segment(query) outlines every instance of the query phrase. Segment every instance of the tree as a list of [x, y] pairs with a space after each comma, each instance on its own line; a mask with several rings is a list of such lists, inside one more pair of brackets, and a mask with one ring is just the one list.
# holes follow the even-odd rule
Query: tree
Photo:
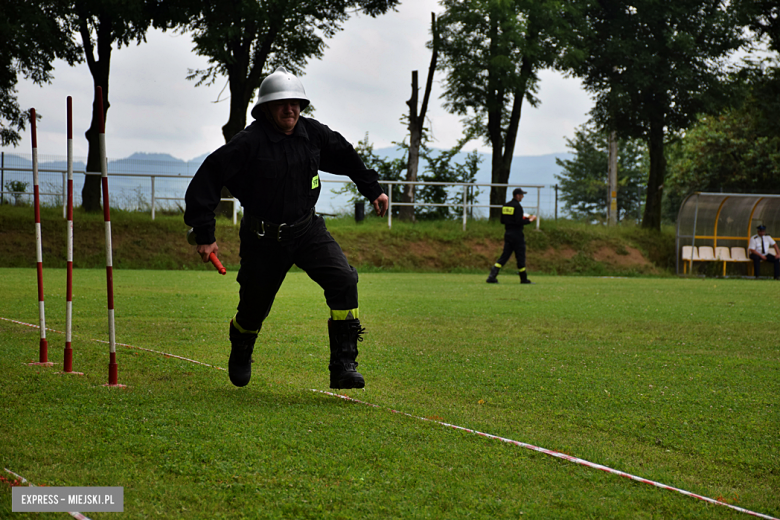
[[[539, 102], [535, 95], [539, 84], [538, 72], [555, 64], [568, 37], [567, 18], [563, 15], [574, 3], [546, 0], [442, 0], [445, 11], [439, 20], [442, 65], [447, 71], [444, 96], [447, 100], [445, 107], [454, 113], [463, 116], [469, 132], [484, 139], [492, 148], [492, 183], [506, 184], [509, 178], [523, 101], [535, 107]], [[493, 187], [490, 194], [490, 205], [502, 205], [506, 199], [506, 187]], [[500, 218], [501, 207], [491, 208], [490, 219]]]
[[[573, 152], [575, 158], [568, 160], [556, 159], [556, 163], [563, 168], [562, 174], [556, 176], [560, 183], [564, 207], [573, 218], [589, 221], [597, 220], [604, 221], [607, 216], [607, 207], [609, 203], [608, 174], [609, 145], [607, 132], [598, 129], [591, 120], [575, 131], [575, 139], [566, 139], [568, 148]], [[618, 142], [618, 180], [617, 213], [618, 221], [637, 214], [640, 203], [639, 191], [644, 187], [646, 164], [646, 148], [640, 140], [620, 140]]]
[[597, 124], [602, 128], [616, 131], [620, 137], [646, 140], [649, 152], [649, 168], [645, 209], [642, 224], [643, 228], [660, 229], [662, 192], [667, 168], [664, 150], [668, 137], [688, 127], [702, 114], [718, 110], [727, 103], [726, 60], [731, 52], [744, 44], [736, 12], [720, 0], [678, 0], [674, 2], [659, 2], [655, 0], [598, 0], [590, 3], [585, 12], [587, 29], [579, 33], [582, 59], [573, 69], [583, 80], [586, 89], [596, 96], [596, 104], [593, 112]]
[[[403, 157], [392, 159], [381, 157], [374, 152], [373, 144], [370, 142], [368, 133], [361, 139], [354, 148], [367, 168], [375, 170], [379, 177], [380, 181], [384, 180], [388, 181], [397, 181], [402, 179], [402, 173], [408, 162], [407, 153], [404, 153]], [[355, 185], [351, 183], [347, 183], [337, 190], [331, 190], [335, 194], [350, 194], [349, 203], [353, 204], [364, 199], [357, 189]], [[400, 200], [402, 190], [400, 184], [394, 184], [389, 187], [388, 197], [392, 200]], [[391, 216], [398, 216], [401, 207], [397, 206], [392, 209]], [[406, 145], [401, 145], [402, 149], [407, 149]]]
[[211, 84], [220, 77], [227, 77], [230, 96], [230, 108], [229, 119], [222, 129], [226, 142], [246, 127], [247, 108], [266, 74], [281, 65], [300, 76], [309, 58], [322, 58], [326, 39], [333, 37], [349, 17], [351, 11], [358, 11], [373, 17], [383, 14], [397, 6], [400, 0], [267, 0], [260, 2], [256, 0], [237, 0], [217, 3], [212, 0], [171, 0], [185, 11], [188, 19], [183, 25], [192, 32], [197, 54], [208, 57], [210, 66], [206, 69], [190, 71], [189, 79], [197, 80], [196, 85]]
[[679, 155], [670, 166], [670, 195], [677, 201], [696, 191], [720, 191], [728, 193], [780, 193], [780, 124], [780, 69], [772, 68], [762, 73], [754, 71], [751, 89], [741, 105], [726, 110], [719, 115], [703, 117], [684, 137], [681, 143]]
[[[419, 176], [419, 180], [424, 182], [469, 183], [475, 182], [481, 160], [479, 153], [475, 150], [468, 154], [462, 163], [456, 162], [457, 155], [461, 153], [462, 149], [473, 137], [467, 133], [452, 149], [444, 151], [435, 151], [427, 146], [427, 139], [424, 135], [420, 147], [420, 157], [427, 163], [423, 173]], [[367, 135], [354, 147], [366, 166], [377, 171], [380, 181], [401, 181], [404, 177], [404, 171], [408, 163], [409, 144], [404, 143], [394, 143], [405, 152], [401, 158], [390, 159], [376, 155]], [[443, 185], [423, 186], [419, 191], [419, 202], [434, 204], [463, 204], [463, 191], [459, 188], [455, 190]], [[446, 219], [462, 214], [460, 210], [445, 206], [431, 207], [414, 207], [415, 219]], [[362, 199], [355, 186], [349, 183], [339, 189], [331, 191], [335, 194], [346, 194], [350, 196], [348, 203], [352, 204]], [[393, 200], [400, 200], [402, 189], [400, 184], [392, 184], [388, 196]], [[471, 189], [466, 196], [467, 203], [473, 203], [479, 194], [479, 190]], [[393, 206], [392, 216], [400, 216], [401, 206]]]
[[775, 0], [736, 0], [734, 8], [746, 17], [748, 26], [759, 38], [767, 38], [769, 49], [780, 53], [780, 4]]
[[[417, 71], [412, 71], [412, 94], [407, 103], [410, 109], [408, 127], [410, 135], [406, 180], [410, 182], [401, 193], [401, 203], [413, 203], [415, 199], [415, 184], [411, 184], [416, 182], [419, 162], [419, 151], [423, 138], [425, 117], [432, 87], [434, 73], [436, 69], [438, 53], [438, 32], [436, 28], [436, 21], [435, 14], [431, 13], [432, 54], [422, 104], [418, 110], [418, 76]], [[415, 210], [413, 206], [402, 206], [400, 212], [400, 218], [407, 220], [414, 220]]]
[[[145, 40], [145, 34], [153, 23], [159, 27], [165, 28], [169, 14], [159, 0], [75, 0], [68, 16], [71, 24], [76, 27], [82, 43], [85, 58], [92, 76], [95, 89], [91, 125], [85, 134], [88, 142], [87, 172], [100, 172], [99, 126], [100, 116], [98, 111], [97, 86], [102, 88], [103, 120], [106, 120], [109, 107], [109, 76], [111, 56], [114, 44], [119, 48], [129, 45], [134, 40], [138, 45]], [[100, 177], [96, 175], [87, 175], [82, 190], [82, 206], [86, 211], [95, 212], [100, 211], [101, 187]]]
[[49, 84], [53, 78], [53, 60], [61, 59], [72, 65], [80, 61], [79, 49], [71, 36], [71, 32], [63, 16], [64, 4], [55, 1], [3, 0], [1, 4], [0, 21], [0, 146], [18, 145], [20, 138], [19, 132], [24, 130], [29, 117], [27, 111], [20, 108], [16, 94], [17, 75], [21, 73], [25, 79], [30, 79], [37, 85]]
[[[463, 183], [474, 183], [479, 169], [479, 165], [482, 159], [476, 149], [468, 153], [462, 163], [456, 162], [456, 158], [466, 144], [474, 138], [467, 134], [451, 149], [436, 153], [424, 143], [421, 144], [421, 155], [426, 162], [425, 174], [420, 177], [421, 181], [430, 182]], [[463, 204], [464, 194], [462, 187], [451, 188], [441, 185], [426, 185], [421, 188], [419, 195], [422, 201], [435, 204]], [[462, 215], [462, 209], [448, 206], [424, 206], [416, 209], [416, 218], [423, 220], [457, 218]], [[475, 187], [466, 192], [466, 203], [473, 204], [480, 192]]]
[[[397, 6], [398, 0], [245, 0], [218, 3], [211, 0], [169, 0], [180, 17], [171, 23], [192, 31], [196, 54], [209, 58], [209, 67], [201, 70], [191, 70], [187, 79], [196, 80], [196, 86], [213, 84], [219, 77], [227, 77], [230, 107], [228, 120], [222, 128], [225, 143], [247, 126], [247, 108], [267, 73], [282, 65], [289, 71], [300, 76], [309, 59], [322, 57], [326, 39], [333, 37], [349, 17], [351, 11], [357, 10], [374, 18]], [[220, 202], [216, 209], [217, 214], [226, 214], [228, 208]], [[228, 189], [223, 187], [222, 197], [230, 197]]]

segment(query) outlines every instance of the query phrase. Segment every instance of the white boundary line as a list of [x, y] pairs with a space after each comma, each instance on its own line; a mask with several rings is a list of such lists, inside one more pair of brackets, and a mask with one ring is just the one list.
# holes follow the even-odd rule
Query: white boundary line
[[[24, 483], [30, 484], [30, 487], [38, 487], [23, 477], [6, 468], [4, 468], [5, 471], [18, 478]], [[66, 512], [70, 515], [79, 520], [91, 520], [80, 512]]]
[[[646, 484], [685, 495], [716, 505], [727, 507], [736, 511], [767, 520], [780, 520], [779, 518], [759, 513], [743, 508], [658, 482], [643, 478], [618, 470], [563, 453], [514, 440], [432, 419], [417, 416], [390, 408], [385, 408], [390, 412], [412, 418], [437, 424], [454, 429], [474, 434], [491, 439], [500, 441], [548, 455], [566, 460], [573, 463], [600, 470]], [[116, 344], [129, 348], [160, 354], [167, 357], [171, 357], [225, 371], [224, 368], [166, 353], [124, 344], [118, 343]], [[378, 405], [332, 392], [315, 389], [311, 389], [311, 391], [376, 408], [383, 408]], [[7, 321], [35, 328], [39, 326], [1, 317], [0, 320]], [[53, 332], [63, 333], [52, 329], [47, 329]], [[104, 343], [104, 340], [91, 340]]]

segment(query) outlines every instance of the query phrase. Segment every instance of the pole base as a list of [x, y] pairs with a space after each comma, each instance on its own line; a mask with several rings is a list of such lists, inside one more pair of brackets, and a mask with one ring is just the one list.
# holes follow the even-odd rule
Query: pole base
[[109, 371], [108, 386], [116, 386], [118, 382], [118, 366], [115, 360], [115, 352], [110, 354], [111, 359], [109, 365]]
[[64, 355], [63, 372], [68, 373], [72, 372], [72, 362], [73, 352], [71, 346], [67, 344], [64, 351]]
[[110, 353], [109, 374], [109, 382], [101, 386], [125, 388], [127, 385], [118, 384], [118, 365], [115, 361], [116, 357], [116, 353]]
[[48, 344], [46, 338], [41, 338], [39, 345], [39, 364], [44, 364], [48, 363]]

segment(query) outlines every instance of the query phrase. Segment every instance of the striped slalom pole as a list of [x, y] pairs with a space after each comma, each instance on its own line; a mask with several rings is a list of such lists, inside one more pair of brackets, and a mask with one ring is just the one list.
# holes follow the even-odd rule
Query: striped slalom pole
[[37, 267], [37, 275], [39, 310], [40, 338], [39, 347], [39, 361], [29, 365], [40, 365], [51, 366], [54, 364], [48, 361], [48, 347], [45, 330], [45, 320], [43, 278], [42, 249], [42, 238], [40, 216], [39, 181], [37, 146], [37, 138], [36, 115], [35, 109], [31, 107], [30, 111], [31, 129], [32, 151], [33, 180], [34, 186], [34, 202], [35, 224]]
[[72, 363], [72, 284], [73, 262], [73, 145], [72, 122], [72, 97], [68, 95], [67, 100], [67, 207], [66, 211], [67, 219], [67, 266], [66, 289], [66, 338], [64, 354], [63, 372], [82, 375], [80, 372], [73, 372]]
[[110, 360], [109, 365], [109, 380], [106, 386], [126, 386], [118, 384], [118, 366], [116, 362], [116, 348], [115, 331], [113, 285], [112, 238], [110, 216], [108, 181], [105, 136], [105, 121], [103, 107], [102, 87], [98, 86], [96, 90], [96, 97], [99, 121], [99, 157], [101, 170], [104, 220], [105, 225], [107, 292]]

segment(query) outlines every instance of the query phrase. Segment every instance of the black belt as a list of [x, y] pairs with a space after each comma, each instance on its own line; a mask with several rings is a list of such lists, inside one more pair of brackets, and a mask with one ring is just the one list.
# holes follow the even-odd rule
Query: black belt
[[249, 225], [251, 230], [255, 232], [259, 238], [274, 238], [278, 241], [292, 240], [301, 236], [307, 231], [311, 224], [314, 213], [314, 208], [303, 217], [297, 221], [291, 224], [284, 223], [278, 224], [258, 219], [250, 215], [245, 215], [244, 218]]

